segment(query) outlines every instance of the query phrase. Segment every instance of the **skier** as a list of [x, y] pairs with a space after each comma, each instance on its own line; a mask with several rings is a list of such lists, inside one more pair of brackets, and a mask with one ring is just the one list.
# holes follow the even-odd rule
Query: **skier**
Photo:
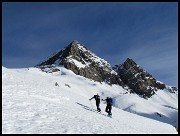
[[[113, 114], [111, 113], [112, 105], [112, 98], [111, 97], [107, 97], [104, 101], [106, 101], [107, 105], [105, 110], [108, 114], [109, 116]], [[102, 98], [102, 100], [103, 100], [103, 99]]]
[[88, 100], [90, 100], [94, 98], [96, 101], [97, 111], [100, 112], [102, 110], [99, 108], [100, 100], [100, 95], [99, 97], [98, 92], [96, 96], [95, 94], [91, 99]]

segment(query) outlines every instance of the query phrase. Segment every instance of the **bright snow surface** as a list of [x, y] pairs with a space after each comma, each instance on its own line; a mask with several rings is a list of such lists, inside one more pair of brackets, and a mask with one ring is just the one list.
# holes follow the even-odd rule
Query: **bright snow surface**
[[[37, 68], [9, 69], [2, 67], [2, 133], [18, 133], [45, 134], [43, 133], [60, 134], [64, 133], [67, 134], [75, 133], [82, 134], [113, 134], [117, 133], [134, 134], [142, 134], [171, 133], [177, 134], [176, 129], [167, 121], [172, 115], [171, 121], [176, 117], [178, 104], [176, 96], [160, 91], [157, 96], [148, 101], [136, 95], [128, 93], [124, 94], [126, 91], [119, 86], [116, 85], [110, 86], [104, 83], [96, 82], [74, 74], [73, 72], [62, 67], [60, 67], [61, 71], [54, 73], [46, 73]], [[106, 96], [110, 96], [114, 98], [114, 105], [112, 108], [112, 118], [108, 117], [105, 111], [106, 104], [102, 100], [100, 106], [102, 111], [99, 113], [91, 108], [96, 109], [95, 100], [93, 99], [89, 101], [90, 98], [98, 92], [102, 99], [106, 98]], [[163, 114], [164, 122], [158, 121], [159, 116], [153, 113], [151, 114], [152, 111], [156, 111]], [[59, 86], [55, 86], [56, 81]], [[160, 105], [156, 104], [158, 101]], [[162, 95], [163, 99], [159, 96]], [[133, 113], [135, 113], [141, 114], [139, 115]]]

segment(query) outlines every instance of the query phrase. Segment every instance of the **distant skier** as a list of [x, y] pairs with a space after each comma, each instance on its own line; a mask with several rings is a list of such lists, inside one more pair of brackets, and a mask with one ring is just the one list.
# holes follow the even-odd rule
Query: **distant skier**
[[99, 97], [98, 92], [96, 96], [95, 94], [91, 99], [88, 100], [90, 100], [94, 98], [96, 101], [97, 111], [100, 112], [102, 110], [99, 108], [100, 100], [100, 95]]
[[[112, 109], [112, 98], [111, 97], [107, 97], [104, 101], [106, 101], [107, 105], [105, 111], [109, 114], [107, 115], [112, 115], [111, 111]], [[103, 100], [103, 99], [102, 98], [102, 100]]]

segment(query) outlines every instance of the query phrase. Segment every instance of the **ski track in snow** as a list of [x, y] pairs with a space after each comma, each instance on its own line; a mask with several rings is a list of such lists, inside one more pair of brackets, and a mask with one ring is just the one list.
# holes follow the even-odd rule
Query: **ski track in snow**
[[[104, 92], [105, 95], [116, 95], [123, 91], [122, 89], [116, 86], [111, 87], [105, 84], [102, 84], [88, 80], [83, 77], [77, 76], [63, 69], [66, 74], [58, 76], [51, 74], [44, 73], [35, 68], [25, 69], [7, 69], [3, 67], [2, 84], [2, 133], [35, 134], [69, 134], [73, 133], [80, 134], [111, 134], [115, 133], [136, 134], [169, 133], [177, 133], [174, 127], [169, 124], [150, 119], [131, 113], [127, 112], [115, 107], [112, 107], [112, 111], [113, 115], [112, 118], [108, 117], [105, 111], [106, 104], [101, 101], [100, 107], [102, 111], [99, 113], [91, 108], [91, 103], [94, 109], [96, 109], [94, 98], [90, 102], [89, 100], [94, 94]], [[60, 86], [54, 86], [56, 81]], [[69, 87], [65, 85], [67, 83]]]

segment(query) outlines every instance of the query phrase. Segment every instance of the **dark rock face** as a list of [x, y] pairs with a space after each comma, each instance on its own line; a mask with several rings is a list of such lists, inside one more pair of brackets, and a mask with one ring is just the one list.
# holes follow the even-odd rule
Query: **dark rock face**
[[157, 91], [157, 89], [164, 89], [166, 85], [160, 82], [156, 81], [156, 79], [151, 76], [153, 75], [151, 75], [145, 71], [131, 59], [128, 58], [123, 64], [118, 66], [116, 65], [115, 69], [118, 74], [121, 78], [123, 82], [129, 86], [134, 92], [140, 95], [143, 95], [143, 97], [148, 98], [155, 94], [155, 91]]
[[37, 65], [37, 67], [41, 67], [47, 65], [53, 65], [51, 64], [58, 65], [62, 65], [66, 68], [72, 70], [75, 74], [80, 75], [93, 80], [100, 82], [106, 81], [107, 83], [111, 85], [114, 84], [118, 84], [122, 86], [123, 84], [119, 76], [112, 68], [111, 65], [104, 60], [98, 57], [77, 41], [74, 41], [68, 45], [65, 49], [60, 51], [45, 61]]
[[170, 93], [174, 93], [178, 91], [178, 88], [172, 86], [168, 86], [167, 89]]

